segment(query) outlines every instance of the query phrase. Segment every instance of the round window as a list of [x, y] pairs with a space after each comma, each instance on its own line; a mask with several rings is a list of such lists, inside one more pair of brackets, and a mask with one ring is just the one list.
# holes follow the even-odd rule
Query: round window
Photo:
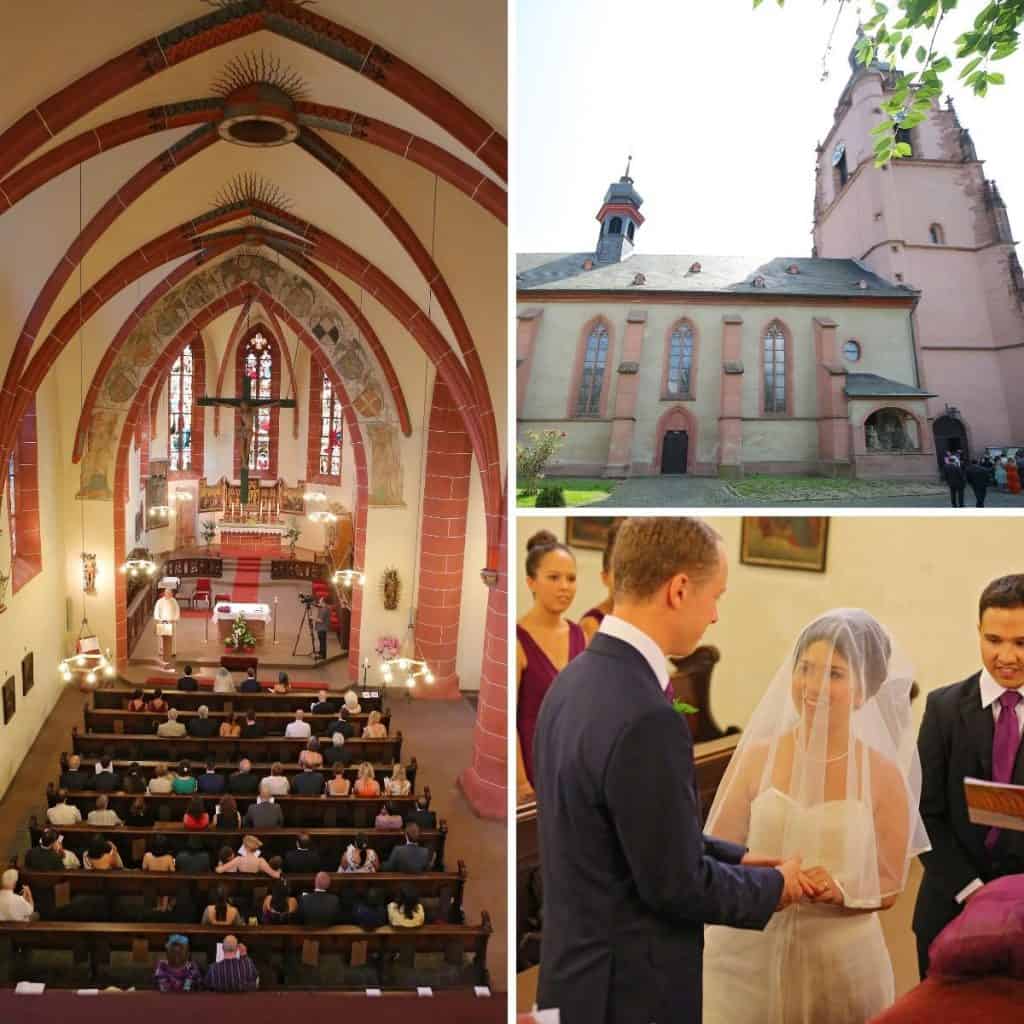
[[860, 361], [861, 353], [861, 345], [855, 340], [851, 339], [846, 342], [843, 347], [843, 354], [847, 361], [854, 362]]

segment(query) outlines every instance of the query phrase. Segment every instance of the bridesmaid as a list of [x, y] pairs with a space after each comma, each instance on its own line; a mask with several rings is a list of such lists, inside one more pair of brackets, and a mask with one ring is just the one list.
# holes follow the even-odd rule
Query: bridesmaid
[[619, 525], [618, 521], [610, 528], [603, 553], [601, 578], [608, 591], [608, 597], [599, 604], [589, 610], [581, 617], [579, 625], [583, 631], [588, 645], [598, 630], [605, 616], [613, 611], [614, 579], [612, 569], [612, 554]]
[[581, 627], [563, 617], [576, 595], [576, 564], [572, 553], [551, 532], [541, 530], [527, 542], [526, 574], [528, 586], [534, 597], [533, 606], [517, 621], [517, 678], [518, 682], [517, 723], [519, 737], [518, 758], [518, 786], [520, 798], [532, 797], [532, 746], [534, 729], [543, 697], [557, 674], [576, 656], [584, 650], [586, 643]]

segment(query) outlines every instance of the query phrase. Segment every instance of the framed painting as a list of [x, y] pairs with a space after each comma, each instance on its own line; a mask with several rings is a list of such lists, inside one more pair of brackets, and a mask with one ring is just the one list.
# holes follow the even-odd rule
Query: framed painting
[[169, 525], [169, 512], [161, 510], [168, 509], [167, 460], [151, 460], [149, 465], [150, 475], [146, 478], [145, 491], [147, 514], [145, 526], [147, 530], [162, 528]]
[[616, 521], [616, 517], [566, 517], [566, 544], [571, 547], [584, 548], [603, 550], [607, 542], [608, 534], [611, 528]]
[[757, 517], [749, 516], [742, 519], [740, 561], [744, 564], [824, 573], [826, 565], [829, 518], [801, 516], [775, 517]]
[[12, 674], [3, 685], [2, 690], [2, 699], [4, 719], [5, 726], [13, 718], [16, 708], [15, 678]]
[[22, 684], [22, 692], [23, 698], [29, 693], [34, 684], [34, 653], [30, 652], [23, 657], [21, 664]]
[[280, 491], [280, 514], [306, 515], [305, 498], [306, 484], [301, 480], [294, 486], [289, 486], [281, 479], [279, 483]]

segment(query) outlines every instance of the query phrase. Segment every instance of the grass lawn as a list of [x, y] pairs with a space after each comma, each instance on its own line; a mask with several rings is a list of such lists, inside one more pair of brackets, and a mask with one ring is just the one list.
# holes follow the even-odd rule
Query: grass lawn
[[727, 487], [740, 499], [765, 502], [774, 499], [787, 501], [812, 500], [835, 500], [840, 503], [844, 498], [873, 499], [901, 496], [929, 496], [946, 493], [946, 488], [941, 484], [923, 481], [889, 480], [853, 480], [837, 478], [794, 476], [752, 475], [741, 480], [729, 481]]
[[[563, 490], [567, 506], [584, 505], [597, 500], [601, 500], [613, 491], [619, 481], [602, 479], [597, 480], [574, 478], [544, 478], [542, 486], [561, 486]], [[526, 508], [535, 508], [536, 495], [525, 497], [517, 491], [517, 507]]]

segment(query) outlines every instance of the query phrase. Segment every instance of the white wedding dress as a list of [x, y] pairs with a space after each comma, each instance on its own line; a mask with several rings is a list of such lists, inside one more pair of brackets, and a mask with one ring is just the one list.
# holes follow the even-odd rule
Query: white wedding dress
[[[893, 1003], [895, 996], [893, 971], [877, 913], [850, 914], [838, 907], [801, 903], [775, 915], [763, 932], [709, 925], [705, 930], [703, 1023], [708, 1024], [861, 1024]], [[867, 858], [877, 856], [873, 814], [863, 801], [835, 800], [804, 808], [778, 789], [770, 788], [760, 793], [751, 803], [747, 848], [763, 856], [783, 857], [783, 846], [801, 852], [804, 867], [823, 866], [839, 884]]]

